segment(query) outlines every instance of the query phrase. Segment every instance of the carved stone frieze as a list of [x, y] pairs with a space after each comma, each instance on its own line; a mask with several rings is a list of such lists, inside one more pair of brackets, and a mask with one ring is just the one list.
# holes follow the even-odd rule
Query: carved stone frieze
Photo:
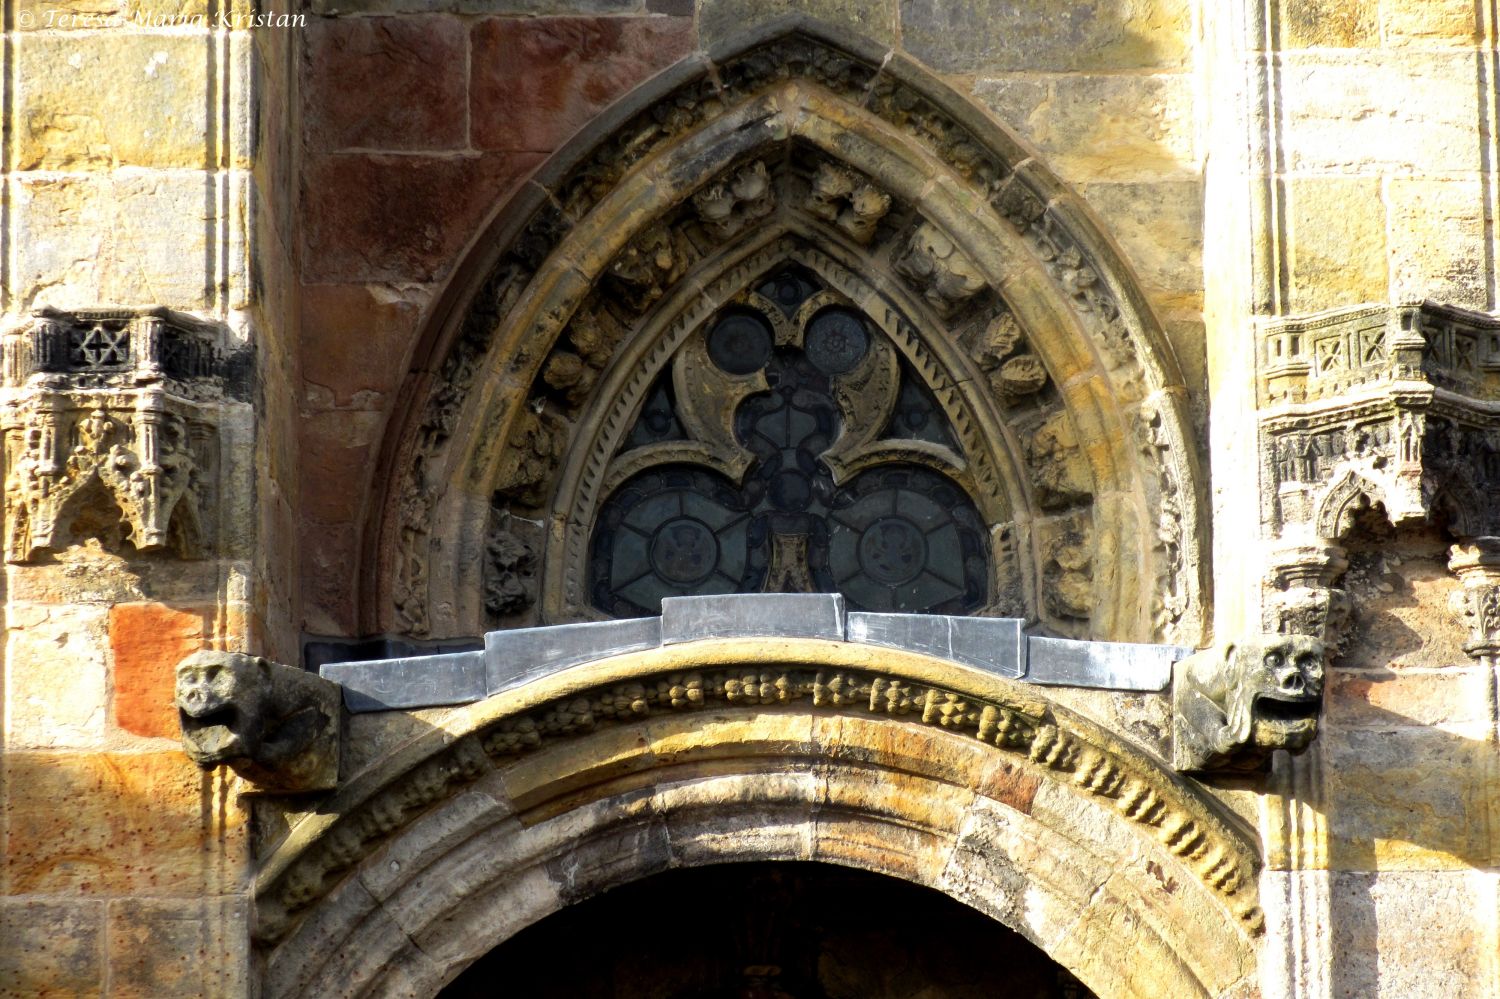
[[1264, 624], [1279, 631], [1315, 635], [1336, 648], [1349, 613], [1348, 599], [1336, 586], [1346, 564], [1339, 543], [1365, 512], [1378, 508], [1394, 526], [1440, 521], [1461, 538], [1482, 538], [1500, 534], [1500, 337], [1500, 318], [1425, 301], [1401, 306], [1367, 306], [1269, 322], [1261, 329], [1259, 384], [1263, 519], [1273, 550]]
[[988, 285], [975, 263], [953, 242], [951, 237], [930, 223], [924, 223], [913, 232], [902, 255], [894, 264], [894, 269], [914, 286], [941, 317], [948, 318]]
[[293, 793], [327, 790], [337, 786], [341, 697], [338, 685], [306, 671], [241, 653], [206, 650], [192, 654], [177, 665], [175, 696], [186, 754], [203, 770], [226, 765], [264, 792]]
[[858, 243], [867, 245], [874, 239], [877, 226], [890, 210], [891, 197], [854, 170], [825, 161], [817, 166], [804, 207], [809, 214], [834, 224]]
[[1274, 750], [1302, 752], [1316, 735], [1322, 699], [1325, 653], [1320, 640], [1300, 635], [1279, 635], [1223, 645], [1197, 653], [1173, 665], [1173, 766], [1180, 771], [1252, 770], [1262, 768]]
[[[231, 365], [216, 350], [218, 331], [213, 326], [163, 310], [41, 311], [28, 325], [4, 335], [4, 382], [3, 427], [8, 471], [5, 487], [7, 525], [6, 558], [23, 563], [68, 544], [70, 533], [98, 536], [107, 544], [125, 540], [137, 551], [171, 550], [181, 558], [201, 558], [211, 553], [218, 458], [218, 422], [228, 390], [238, 389]], [[92, 489], [102, 490], [116, 516], [101, 517], [96, 503], [89, 518], [74, 517], [70, 501]]]

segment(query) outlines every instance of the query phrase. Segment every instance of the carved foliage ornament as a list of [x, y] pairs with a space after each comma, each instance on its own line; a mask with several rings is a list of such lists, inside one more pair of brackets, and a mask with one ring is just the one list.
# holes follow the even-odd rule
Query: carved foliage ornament
[[185, 752], [203, 770], [226, 764], [261, 791], [294, 793], [332, 789], [337, 784], [341, 695], [338, 685], [309, 672], [238, 652], [202, 651], [189, 656], [177, 665], [175, 695]]
[[[724, 116], [742, 114], [749, 101], [785, 80], [806, 79], [817, 85], [788, 92], [804, 102], [843, 104], [894, 127], [915, 147], [923, 148], [1016, 232], [1103, 357], [1110, 382], [1126, 404], [1179, 381], [1152, 325], [1121, 304], [1110, 263], [1094, 259], [1107, 250], [1069, 203], [1042, 196], [1036, 181], [1014, 174], [999, 150], [1009, 146], [975, 131], [978, 120], [937, 84], [906, 72], [891, 74], [845, 49], [799, 30], [720, 59], [712, 75], [690, 78], [620, 126], [559, 176], [483, 287], [462, 329], [407, 455], [390, 539], [401, 548], [391, 589], [402, 626], [418, 634], [427, 630], [428, 531], [435, 495], [451, 476], [443, 454], [457, 401], [467, 396], [476, 368], [497, 328], [527, 328], [534, 343], [549, 342], [579, 309], [579, 297], [540, 307], [546, 319], [500, 322], [542, 263], [566, 238], [573, 220], [584, 219], [645, 157], [659, 155]], [[636, 318], [657, 304], [715, 240], [752, 238], [761, 226], [793, 207], [854, 245], [878, 245], [898, 210], [870, 162], [820, 164], [791, 192], [776, 184], [777, 156], [751, 154], [704, 186], [687, 191], [659, 183], [661, 204], [644, 217], [654, 220], [683, 204], [711, 244], [693, 247], [684, 230], [649, 221], [603, 275], [585, 275], [610, 303], [610, 311]], [[1166, 633], [1196, 619], [1196, 508], [1191, 449], [1184, 446], [1180, 406], [1162, 406], [1152, 442], [1142, 443], [1140, 467], [1161, 470], [1147, 475], [1148, 505], [1155, 507], [1158, 477], [1175, 491], [1177, 519], [1156, 549], [1173, 562], [1158, 575], [1185, 580], [1182, 592], [1159, 604], [1159, 627]], [[936, 311], [958, 316], [984, 295], [983, 276], [949, 233], [895, 226], [909, 241], [902, 251], [902, 271]], [[576, 358], [549, 359], [537, 396], [564, 395], [564, 405], [575, 408], [592, 389], [598, 367], [576, 348]], [[1047, 377], [1037, 359], [1018, 355], [985, 372], [1014, 398], [1023, 399]], [[546, 484], [536, 480], [525, 487], [543, 492]], [[524, 459], [505, 466], [536, 467]], [[810, 104], [797, 113], [818, 116]]]
[[[6, 557], [13, 562], [29, 561], [64, 544], [70, 516], [84, 512], [69, 502], [97, 486], [118, 511], [119, 529], [138, 552], [172, 548], [180, 557], [201, 557], [208, 552], [212, 525], [205, 522], [212, 500], [217, 463], [217, 418], [226, 389], [235, 389], [227, 364], [215, 355], [212, 327], [162, 310], [95, 310], [74, 313], [42, 312], [28, 326], [4, 336], [4, 431], [8, 473], [5, 486], [7, 524]], [[91, 533], [109, 530], [98, 518], [99, 504], [92, 504], [82, 529]]]

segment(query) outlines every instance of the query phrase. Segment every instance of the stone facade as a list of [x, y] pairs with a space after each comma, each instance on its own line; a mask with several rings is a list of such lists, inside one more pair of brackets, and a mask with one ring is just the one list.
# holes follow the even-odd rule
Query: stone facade
[[[1500, 269], [1496, 11], [1464, 0], [1023, 0], [312, 0], [285, 10], [233, 0], [18, 0], [4, 11], [0, 206], [0, 426], [4, 439], [3, 744], [0, 763], [0, 996], [431, 995], [511, 936], [591, 895], [672, 869], [726, 861], [819, 861], [897, 877], [954, 897], [1019, 933], [1099, 996], [1500, 996]], [[753, 553], [716, 590], [841, 589], [854, 604], [830, 631], [720, 610], [689, 623], [659, 602], [703, 586], [700, 563], [732, 536]], [[811, 455], [799, 478], [752, 445], [734, 413], [788, 378], [802, 364], [805, 407], [841, 433], [787, 438], [777, 455]], [[623, 526], [655, 493], [783, 518], [754, 544], [677, 507], [643, 550]], [[901, 568], [916, 550], [961, 554], [927, 590]], [[853, 514], [883, 489], [901, 497], [875, 529]], [[896, 620], [910, 609], [985, 616], [950, 626]], [[649, 593], [609, 567], [634, 557], [658, 574]], [[620, 599], [664, 622], [605, 623]], [[714, 341], [725, 315], [751, 338]]]

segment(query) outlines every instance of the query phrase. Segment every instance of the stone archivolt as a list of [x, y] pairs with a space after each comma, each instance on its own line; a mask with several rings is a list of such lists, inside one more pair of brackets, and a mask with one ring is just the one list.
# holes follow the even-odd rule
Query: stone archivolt
[[[79, 512], [70, 501], [97, 485], [116, 509], [123, 536], [138, 551], [171, 550], [181, 557], [203, 557], [212, 551], [213, 525], [207, 521], [213, 506], [218, 457], [217, 423], [227, 384], [225, 365], [216, 352], [216, 328], [164, 310], [42, 311], [29, 325], [4, 335], [4, 432], [8, 473], [5, 484], [8, 531], [5, 556], [12, 562], [28, 562], [67, 543], [68, 516]], [[118, 530], [94, 518], [82, 530], [112, 537]]]
[[1365, 306], [1270, 322], [1262, 327], [1259, 385], [1264, 525], [1274, 543], [1265, 624], [1273, 630], [1314, 635], [1337, 645], [1349, 613], [1348, 598], [1336, 585], [1347, 564], [1340, 542], [1361, 512], [1380, 506], [1393, 525], [1440, 521], [1460, 540], [1451, 563], [1471, 600], [1475, 649], [1493, 643], [1495, 635], [1483, 606], [1489, 592], [1500, 580], [1488, 555], [1500, 534], [1500, 508], [1494, 499], [1500, 489], [1500, 318], [1431, 302], [1397, 306]]
[[[1068, 796], [1101, 804], [1161, 852], [1161, 864], [1182, 865], [1246, 942], [1262, 930], [1256, 892], [1257, 851], [1245, 832], [1159, 763], [1025, 686], [916, 654], [864, 649], [819, 640], [707, 640], [599, 661], [447, 714], [439, 730], [408, 744], [344, 782], [336, 793], [297, 821], [264, 862], [256, 886], [258, 939], [273, 951], [363, 859], [439, 803], [461, 799], [475, 782], [497, 771], [506, 772], [528, 755], [654, 718], [712, 710], [718, 726], [732, 722], [737, 711], [751, 712], [748, 733], [762, 730], [778, 712], [889, 719], [889, 723], [932, 727], [978, 743]], [[525, 799], [539, 810], [537, 822], [556, 812], [551, 796], [562, 795], [571, 808], [588, 808], [580, 778], [600, 763], [583, 743], [582, 757], [554, 772], [557, 788], [535, 787]], [[604, 763], [609, 776], [672, 763], [670, 752], [649, 750], [641, 737], [641, 764]], [[760, 735], [740, 750], [753, 756], [792, 752], [759, 745]], [[773, 766], [775, 773], [796, 764], [794, 755]], [[740, 805], [725, 801], [728, 816]]]
[[[374, 549], [382, 570], [369, 630], [397, 629], [416, 635], [478, 633], [497, 623], [575, 620], [592, 612], [580, 585], [592, 517], [652, 386], [718, 311], [791, 262], [801, 265], [871, 319], [941, 406], [958, 439], [962, 470], [996, 535], [1011, 608], [1063, 635], [1197, 642], [1202, 621], [1200, 487], [1183, 412], [1181, 379], [1160, 331], [1081, 205], [994, 123], [906, 61], [803, 25], [699, 64], [686, 64], [642, 89], [556, 158], [494, 223], [484, 253], [451, 288], [434, 385], [388, 446], [397, 465]], [[486, 599], [483, 553], [500, 530], [536, 554], [543, 605], [528, 609], [529, 598]], [[700, 460], [732, 478], [740, 474], [733, 437], [697, 435]], [[432, 524], [456, 525], [437, 538]]]

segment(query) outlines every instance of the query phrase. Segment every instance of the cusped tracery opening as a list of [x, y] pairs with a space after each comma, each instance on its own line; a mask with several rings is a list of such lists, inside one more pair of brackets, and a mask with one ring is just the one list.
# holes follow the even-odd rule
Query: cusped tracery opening
[[802, 268], [789, 268], [765, 280], [717, 313], [685, 343], [653, 389], [615, 461], [633, 473], [606, 497], [592, 531], [589, 579], [591, 606], [610, 617], [659, 614], [662, 597], [751, 592], [839, 592], [855, 610], [963, 614], [983, 610], [995, 589], [988, 529], [974, 499], [952, 475], [968, 465], [945, 414], [888, 338], [852, 304]]

